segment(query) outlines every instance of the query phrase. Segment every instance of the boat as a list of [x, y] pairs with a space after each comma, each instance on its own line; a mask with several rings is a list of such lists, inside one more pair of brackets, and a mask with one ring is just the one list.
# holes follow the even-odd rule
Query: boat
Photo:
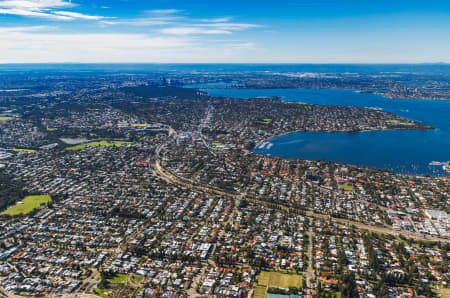
[[268, 143], [269, 142], [264, 142], [262, 143], [258, 146], [256, 147], [259, 149], [264, 149], [264, 148]]
[[441, 162], [435, 161], [433, 161], [428, 164], [431, 166], [440, 166], [444, 164]]
[[449, 173], [450, 173], [450, 163], [446, 163], [448, 164], [443, 165], [443, 170]]

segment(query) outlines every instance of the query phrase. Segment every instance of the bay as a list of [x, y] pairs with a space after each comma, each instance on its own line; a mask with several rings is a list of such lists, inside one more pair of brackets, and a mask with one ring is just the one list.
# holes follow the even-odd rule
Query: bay
[[440, 176], [449, 176], [440, 166], [429, 166], [430, 161], [450, 161], [450, 101], [442, 100], [432, 100], [390, 99], [380, 95], [361, 93], [352, 90], [330, 89], [202, 89], [214, 96], [219, 96], [241, 98], [249, 98], [269, 96], [280, 96], [284, 100], [315, 104], [334, 105], [345, 105], [363, 107], [377, 108], [392, 112], [402, 116], [428, 124], [437, 129], [427, 131], [407, 130], [367, 132], [359, 133], [328, 133], [298, 132], [276, 137], [268, 140], [274, 145], [267, 150], [267, 146], [262, 149], [255, 148], [255, 152], [288, 158], [319, 159], [380, 168], [392, 170], [398, 173]]

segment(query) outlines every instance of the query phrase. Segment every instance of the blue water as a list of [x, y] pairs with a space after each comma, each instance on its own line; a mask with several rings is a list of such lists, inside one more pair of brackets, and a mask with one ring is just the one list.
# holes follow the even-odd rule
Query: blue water
[[380, 108], [414, 120], [420, 121], [436, 128], [435, 130], [425, 131], [410, 130], [355, 133], [294, 133], [277, 137], [270, 140], [274, 145], [269, 149], [255, 149], [256, 152], [289, 158], [317, 159], [335, 161], [358, 165], [362, 165], [392, 170], [399, 173], [442, 176], [448, 174], [440, 167], [427, 165], [432, 161], [450, 161], [450, 101], [436, 100], [411, 100], [407, 99], [395, 100], [386, 98], [380, 95], [358, 93], [352, 90], [308, 89], [205, 89], [210, 95], [243, 98], [249, 98], [263, 96], [282, 96], [283, 100], [296, 101], [316, 104], [337, 105], [345, 105]]

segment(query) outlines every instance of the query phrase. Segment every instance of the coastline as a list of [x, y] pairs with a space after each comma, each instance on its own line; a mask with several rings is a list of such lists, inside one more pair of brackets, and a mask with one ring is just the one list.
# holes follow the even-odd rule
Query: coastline
[[361, 89], [347, 88], [332, 88], [334, 87], [327, 88], [323, 88], [301, 87], [267, 87], [245, 86], [232, 86], [228, 87], [205, 87], [195, 88], [204, 91], [208, 89], [227, 90], [227, 89], [232, 90], [232, 89], [239, 90], [261, 90], [284, 89], [309, 89], [314, 90], [312, 89], [333, 90], [346, 90], [353, 91], [357, 93], [366, 94], [373, 94], [382, 96], [389, 99], [396, 100], [421, 100], [450, 101], [450, 98], [438, 98], [414, 97], [408, 98], [393, 96], [391, 96], [383, 92], [372, 92], [368, 90]]
[[436, 128], [430, 126], [430, 128], [424, 128], [410, 129], [402, 128], [380, 129], [369, 130], [349, 131], [313, 131], [299, 130], [287, 132], [275, 135], [263, 140], [259, 141], [252, 149], [253, 150], [258, 146], [265, 142], [270, 142], [274, 139], [279, 137], [296, 133], [317, 133], [338, 134], [354, 134], [363, 133], [376, 132], [395, 131], [408, 130], [412, 131], [429, 130], [436, 130]]
[[[293, 156], [287, 156], [279, 152], [280, 149], [275, 149], [276, 154], [271, 151], [272, 147], [277, 147], [277, 143], [276, 139], [280, 137], [297, 133], [312, 133], [335, 134], [347, 134], [347, 135], [360, 133], [377, 132], [393, 132], [405, 129], [385, 129], [383, 130], [362, 130], [355, 133], [339, 132], [308, 131], [291, 131], [267, 137], [263, 139], [253, 146], [251, 152], [261, 156], [276, 157], [284, 159], [293, 159], [315, 161], [327, 161], [365, 168], [371, 168], [391, 172], [400, 175], [412, 177], [415, 176], [447, 178], [450, 177], [450, 172], [444, 169], [444, 172], [441, 171], [427, 170], [423, 167], [422, 171], [416, 172], [413, 170], [408, 170], [398, 167], [387, 164], [370, 164], [347, 160], [340, 160], [332, 158], [304, 155], [298, 152]], [[298, 139], [303, 139], [299, 134]], [[306, 141], [309, 137], [305, 135]], [[262, 145], [264, 146], [261, 148], [257, 148]], [[295, 140], [298, 138], [294, 137], [292, 138]], [[427, 166], [429, 161], [426, 161]], [[412, 132], [415, 130], [408, 130]], [[265, 147], [269, 145], [271, 147]]]
[[418, 97], [406, 98], [397, 96], [393, 96], [388, 93], [390, 92], [378, 92], [380, 91], [373, 92], [365, 90], [355, 90], [356, 93], [365, 94], [373, 94], [382, 96], [389, 99], [396, 100], [421, 100], [440, 101], [446, 101], [450, 100], [450, 98], [432, 98]]
[[[423, 131], [426, 135], [428, 131], [434, 135], [433, 131], [440, 130], [440, 123], [431, 122], [434, 124], [432, 125], [425, 124], [430, 121], [430, 117], [426, 117], [419, 121], [405, 115], [400, 117], [412, 122], [408, 125], [404, 125], [400, 127], [395, 126], [382, 128], [383, 124], [381, 121], [379, 128], [375, 128], [341, 131], [328, 131], [320, 130], [314, 131], [302, 129], [298, 130], [281, 131], [278, 133], [268, 133], [263, 136], [259, 136], [254, 139], [255, 143], [250, 150], [255, 153], [261, 156], [277, 156], [281, 158], [287, 158], [280, 150], [285, 150], [279, 148], [275, 139], [279, 137], [296, 133], [306, 133], [341, 134], [343, 138], [347, 139], [349, 135], [355, 135], [359, 133], [372, 132], [377, 139], [382, 139], [384, 134], [376, 132], [396, 132], [404, 135], [401, 131], [405, 131], [405, 136], [410, 134], [416, 138], [421, 138]], [[406, 163], [396, 165], [391, 162], [381, 162], [368, 164], [356, 162], [352, 162], [351, 159], [345, 161], [329, 158], [329, 161], [341, 162], [345, 164], [378, 169], [383, 169], [394, 172], [400, 175], [415, 176], [413, 175], [439, 177], [448, 177], [447, 173], [436, 172], [424, 167], [425, 164], [421, 159], [420, 164], [414, 164], [415, 159], [411, 159], [411, 164], [410, 168]], [[278, 95], [276, 91], [270, 92], [266, 92], [262, 91], [245, 93], [245, 89], [242, 89], [245, 98], [255, 98], [259, 95], [271, 94], [263, 97], [276, 97], [283, 98], [283, 102], [290, 103], [298, 103], [297, 99], [301, 100], [303, 92], [295, 93], [294, 91], [286, 100], [286, 95]], [[299, 153], [288, 158], [290, 158], [302, 160], [315, 160], [316, 157], [308, 155], [308, 159], [304, 154]], [[219, 97], [228, 97], [239, 98], [239, 92], [228, 94], [225, 91], [225, 95], [211, 95]], [[371, 108], [367, 106], [352, 105], [350, 101], [340, 105], [352, 106], [369, 109]], [[412, 109], [411, 105], [417, 105], [412, 101], [407, 103], [405, 108]], [[379, 99], [386, 97], [380, 97], [370, 101], [373, 107]], [[382, 110], [400, 116], [394, 111], [386, 110], [383, 105]], [[309, 105], [328, 105], [326, 103], [309, 103]], [[360, 90], [344, 90], [356, 94]], [[419, 101], [425, 103], [417, 107], [427, 106], [426, 101]], [[422, 119], [416, 115], [410, 114], [414, 118]], [[417, 166], [421, 167], [421, 171], [417, 172]], [[395, 133], [385, 135], [387, 136], [398, 135]], [[412, 151], [413, 147], [403, 149]], [[321, 89], [323, 90], [331, 92], [331, 89]], [[379, 118], [386, 120], [388, 116]], [[322, 156], [316, 160], [324, 160]], [[371, 138], [371, 134], [367, 137], [361, 138]], [[345, 92], [341, 97], [346, 97]], [[314, 94], [314, 96], [320, 96], [321, 92], [319, 95]], [[428, 164], [431, 159], [425, 162]], [[259, 146], [264, 146], [260, 150]], [[384, 103], [388, 102], [385, 98]], [[280, 152], [278, 154], [271, 152]], [[448, 157], [443, 158], [448, 160]], [[282, 90], [279, 90], [282, 94]]]

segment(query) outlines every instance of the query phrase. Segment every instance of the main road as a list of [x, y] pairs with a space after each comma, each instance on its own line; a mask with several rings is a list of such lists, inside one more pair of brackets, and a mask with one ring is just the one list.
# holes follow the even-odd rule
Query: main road
[[[168, 144], [162, 144], [155, 150], [155, 155], [156, 157], [152, 163], [153, 172], [161, 178], [170, 183], [181, 185], [193, 189], [205, 192], [213, 193], [217, 195], [231, 197], [238, 200], [245, 199], [261, 205], [272, 206], [270, 202], [263, 201], [252, 197], [248, 197], [245, 193], [239, 194], [229, 192], [218, 188], [203, 184], [188, 178], [181, 177], [164, 168], [161, 164], [160, 158], [161, 150]], [[364, 224], [359, 222], [345, 219], [332, 217], [328, 215], [315, 213], [311, 210], [306, 212], [307, 216], [325, 220], [331, 220], [342, 225], [353, 226], [357, 228], [379, 233], [389, 234], [396, 237], [400, 235], [410, 238], [418, 240], [438, 241], [443, 242], [450, 243], [450, 239], [428, 236], [427, 237], [417, 232], [400, 231], [396, 231], [388, 227], [383, 227]], [[282, 206], [276, 205], [287, 212], [295, 210], [304, 211], [304, 210], [298, 208], [281, 205]], [[172, 131], [171, 135], [176, 135], [176, 132]]]

